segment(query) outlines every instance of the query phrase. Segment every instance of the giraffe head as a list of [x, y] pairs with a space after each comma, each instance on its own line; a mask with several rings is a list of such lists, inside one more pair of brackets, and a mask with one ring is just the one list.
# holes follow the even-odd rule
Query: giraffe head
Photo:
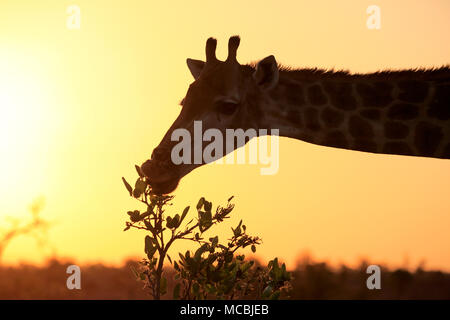
[[224, 61], [219, 61], [215, 54], [217, 43], [215, 39], [209, 38], [206, 43], [206, 62], [187, 58], [187, 65], [194, 79], [181, 103], [182, 108], [180, 114], [168, 130], [160, 143], [153, 151], [151, 159], [145, 162], [141, 168], [156, 193], [170, 193], [176, 188], [181, 178], [194, 169], [204, 164], [203, 156], [200, 161], [194, 161], [195, 148], [204, 147], [207, 143], [203, 142], [199, 145], [195, 145], [192, 138], [190, 163], [175, 164], [171, 157], [173, 147], [180, 142], [173, 141], [172, 136], [175, 130], [180, 129], [187, 130], [194, 138], [194, 121], [201, 121], [202, 133], [209, 129], [216, 129], [221, 131], [224, 138], [226, 129], [239, 129], [258, 128], [258, 99], [267, 91], [275, 87], [278, 82], [278, 68], [274, 57], [270, 56], [260, 61], [255, 68], [245, 65], [240, 65], [235, 57], [240, 41], [239, 36], [234, 36], [229, 39], [228, 48], [228, 58]]

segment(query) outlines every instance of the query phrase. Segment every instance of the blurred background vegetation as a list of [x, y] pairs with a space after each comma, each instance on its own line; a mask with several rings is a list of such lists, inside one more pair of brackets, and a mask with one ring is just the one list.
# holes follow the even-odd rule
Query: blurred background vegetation
[[[316, 262], [309, 259], [304, 259], [299, 261], [296, 267], [290, 270], [293, 278], [292, 283], [291, 299], [450, 299], [450, 274], [439, 271], [423, 270], [420, 266], [415, 271], [404, 269], [388, 269], [382, 266], [381, 281], [381, 290], [369, 290], [366, 286], [366, 280], [369, 275], [365, 273], [369, 262], [361, 262], [358, 267], [352, 268], [342, 265], [338, 267], [331, 266], [326, 262]], [[138, 260], [128, 260], [122, 266], [114, 267], [100, 264], [80, 265], [81, 271], [81, 290], [68, 290], [66, 286], [66, 269], [73, 261], [52, 259], [42, 266], [37, 266], [24, 264], [16, 266], [0, 266], [0, 299], [151, 299], [132, 273], [131, 267], [138, 267]], [[162, 299], [168, 299], [172, 297], [173, 280], [174, 270], [167, 268], [166, 273], [168, 280], [168, 292]]]

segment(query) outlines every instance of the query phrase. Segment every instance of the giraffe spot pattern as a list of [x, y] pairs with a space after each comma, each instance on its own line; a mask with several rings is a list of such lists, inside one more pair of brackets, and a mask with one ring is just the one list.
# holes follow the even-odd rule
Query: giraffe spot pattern
[[414, 80], [406, 80], [398, 82], [398, 87], [400, 91], [398, 98], [406, 102], [410, 102], [415, 103], [424, 101], [427, 95], [429, 86], [426, 82]]
[[387, 114], [389, 118], [397, 120], [409, 120], [413, 119], [417, 117], [419, 113], [419, 109], [417, 105], [410, 104], [404, 103], [397, 103], [390, 107]]
[[352, 110], [356, 109], [357, 105], [356, 99], [353, 97], [352, 88], [352, 84], [344, 82], [338, 83], [331, 81], [324, 82], [324, 87], [328, 94], [330, 98], [333, 105], [338, 108], [344, 110]]
[[308, 108], [305, 112], [305, 123], [307, 128], [313, 131], [316, 131], [320, 130], [321, 127], [319, 121], [319, 113], [317, 109], [313, 108]]
[[380, 110], [376, 109], [365, 109], [360, 112], [361, 116], [362, 116], [367, 119], [372, 120], [380, 120], [381, 118], [381, 114]]
[[[262, 100], [260, 96], [261, 95], [255, 94], [257, 93], [248, 92], [246, 101], [250, 107], [246, 108], [245, 108], [251, 119], [255, 119], [253, 120], [259, 122], [263, 117], [262, 107]], [[235, 117], [238, 118], [240, 117]]]
[[418, 151], [420, 156], [430, 156], [434, 155], [443, 137], [442, 128], [438, 126], [422, 121], [417, 124], [415, 134], [414, 142], [416, 147]]
[[382, 152], [385, 153], [389, 154], [406, 155], [412, 155], [413, 153], [409, 145], [404, 142], [386, 142], [383, 148]]
[[440, 120], [446, 120], [450, 119], [450, 85], [437, 85], [436, 92], [428, 110], [428, 115], [431, 117], [436, 118]]
[[374, 133], [371, 126], [369, 122], [357, 116], [354, 115], [350, 117], [349, 122], [349, 129], [350, 133], [354, 138], [359, 139], [365, 139], [369, 138], [369, 139], [373, 138], [374, 134]]
[[396, 121], [390, 121], [386, 122], [384, 127], [384, 131], [386, 138], [391, 139], [400, 139], [404, 138], [408, 135], [409, 131], [409, 127], [406, 125], [400, 122]]
[[324, 144], [331, 147], [342, 148], [348, 148], [348, 142], [345, 136], [342, 132], [336, 130], [328, 133], [325, 138], [325, 142]]
[[327, 101], [328, 100], [326, 96], [319, 85], [315, 84], [315, 85], [310, 86], [307, 91], [307, 93], [309, 100], [312, 105], [318, 105], [316, 106], [324, 105]]
[[392, 92], [393, 86], [387, 82], [383, 82], [365, 83], [361, 82], [356, 85], [356, 90], [362, 99], [364, 107], [383, 107], [388, 105], [392, 100]]
[[333, 109], [329, 107], [326, 107], [322, 112], [321, 116], [324, 123], [327, 127], [331, 128], [335, 128], [339, 126], [343, 121], [344, 120], [344, 116], [342, 112]]
[[295, 124], [300, 127], [303, 125], [302, 116], [300, 112], [297, 108], [290, 108], [287, 113], [287, 117], [289, 121]]

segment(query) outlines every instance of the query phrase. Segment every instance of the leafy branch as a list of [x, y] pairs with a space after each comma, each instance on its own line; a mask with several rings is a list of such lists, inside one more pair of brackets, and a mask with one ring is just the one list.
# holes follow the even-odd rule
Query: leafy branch
[[[142, 261], [140, 270], [132, 269], [137, 278], [144, 282], [154, 299], [159, 300], [161, 296], [167, 293], [167, 279], [164, 275], [164, 263], [167, 259], [176, 272], [175, 279], [177, 283], [174, 288], [173, 295], [174, 299], [205, 299], [209, 298], [230, 299], [252, 295], [261, 298], [279, 298], [282, 292], [287, 291], [290, 276], [284, 264], [280, 267], [277, 259], [270, 261], [267, 268], [257, 267], [253, 261], [245, 261], [245, 255], [237, 255], [237, 251], [250, 246], [253, 253], [261, 242], [261, 238], [246, 234], [247, 228], [241, 220], [237, 227], [232, 229], [232, 235], [225, 244], [219, 243], [219, 236], [205, 238], [204, 233], [213, 227], [227, 219], [234, 208], [232, 202], [233, 196], [228, 199], [226, 206], [218, 206], [214, 211], [212, 203], [201, 197], [196, 206], [197, 217], [185, 222], [190, 209], [189, 205], [180, 213], [169, 215], [165, 213], [166, 206], [170, 206], [174, 197], [170, 195], [158, 195], [153, 193], [150, 185], [138, 166], [135, 166], [138, 176], [134, 188], [122, 177], [123, 182], [130, 196], [135, 198], [146, 206], [146, 210], [142, 212], [138, 210], [128, 211], [129, 220], [126, 224], [124, 232], [132, 228], [149, 232], [145, 237], [144, 248], [147, 258]], [[187, 240], [195, 243], [199, 246], [195, 252], [179, 253], [179, 260], [173, 260], [168, 253], [171, 246], [176, 240]]]

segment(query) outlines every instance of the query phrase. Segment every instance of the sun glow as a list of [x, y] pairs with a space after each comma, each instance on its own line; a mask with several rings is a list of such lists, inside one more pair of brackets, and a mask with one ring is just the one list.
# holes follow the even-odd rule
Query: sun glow
[[34, 195], [39, 194], [45, 167], [44, 155], [46, 151], [45, 142], [48, 137], [49, 121], [49, 109], [46, 102], [44, 83], [32, 69], [25, 68], [22, 59], [8, 57], [8, 59], [0, 59], [0, 166], [0, 176], [2, 181], [0, 188], [2, 211], [2, 215], [12, 211], [15, 212], [21, 209], [24, 201], [29, 202]]

